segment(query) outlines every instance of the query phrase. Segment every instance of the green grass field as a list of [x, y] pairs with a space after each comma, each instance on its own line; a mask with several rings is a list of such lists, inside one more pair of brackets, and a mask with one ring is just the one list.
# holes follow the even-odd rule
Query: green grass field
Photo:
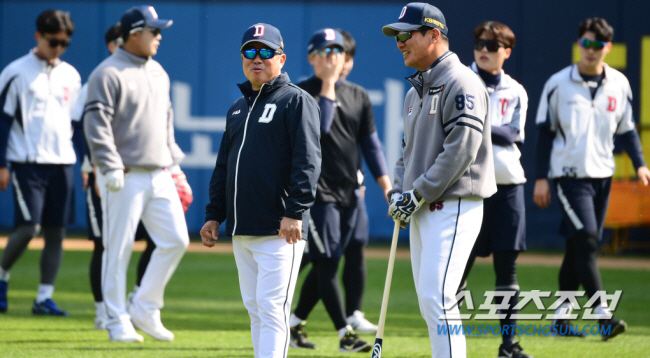
[[[187, 253], [167, 288], [165, 307], [162, 312], [163, 323], [177, 335], [173, 343], [159, 342], [145, 335], [144, 344], [110, 343], [106, 332], [93, 330], [94, 307], [89, 287], [88, 270], [90, 252], [66, 251], [54, 296], [57, 303], [70, 312], [70, 317], [33, 317], [30, 311], [39, 277], [39, 251], [28, 250], [14, 268], [9, 290], [9, 312], [0, 316], [0, 357], [201, 357], [252, 357], [248, 317], [240, 298], [235, 263], [231, 254]], [[602, 269], [603, 282], [608, 290], [621, 289], [623, 293], [616, 315], [629, 324], [627, 333], [607, 342], [601, 342], [599, 335], [581, 339], [526, 335], [518, 338], [527, 352], [537, 357], [650, 357], [650, 276], [649, 271]], [[384, 357], [431, 357], [426, 326], [418, 310], [409, 260], [397, 260], [395, 267], [384, 342]], [[321, 304], [308, 319], [309, 338], [319, 346], [315, 351], [290, 349], [289, 357], [339, 357], [337, 336]], [[369, 277], [364, 302], [364, 310], [371, 321], [378, 320], [387, 263], [383, 260], [368, 260]], [[557, 267], [518, 265], [519, 279], [522, 290], [556, 290]], [[476, 264], [470, 278], [470, 286], [476, 306], [482, 302], [482, 292], [493, 288], [494, 276], [490, 264]], [[468, 357], [495, 357], [501, 337], [491, 334], [467, 337]], [[133, 285], [135, 266], [139, 253], [134, 253], [129, 276], [129, 288]], [[531, 321], [522, 323], [544, 324], [548, 321]], [[475, 321], [466, 323], [496, 323], [496, 321]], [[530, 306], [523, 313], [534, 313], [534, 307]], [[374, 342], [374, 336], [366, 334], [365, 339]], [[371, 356], [365, 353], [356, 356]]]

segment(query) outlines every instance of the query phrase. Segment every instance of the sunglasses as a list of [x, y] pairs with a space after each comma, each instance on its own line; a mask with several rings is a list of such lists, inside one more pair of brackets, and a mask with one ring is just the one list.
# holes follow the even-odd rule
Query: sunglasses
[[129, 33], [131, 34], [140, 31], [148, 31], [153, 34], [154, 37], [158, 36], [161, 32], [161, 29], [147, 26], [143, 27], [138, 27], [131, 30], [130, 31]]
[[332, 54], [338, 55], [343, 53], [343, 49], [336, 47], [326, 47], [328, 48], [317, 49], [319, 50], [314, 50], [309, 54], [312, 55], [318, 54], [322, 57], [327, 57], [331, 55]]
[[485, 47], [486, 48], [488, 52], [497, 52], [501, 47], [505, 47], [504, 45], [496, 40], [490, 39], [491, 40], [485, 39], [478, 39], [475, 41], [474, 48], [477, 52], [481, 50]]
[[414, 31], [410, 31], [406, 32], [407, 31], [400, 32], [396, 35], [395, 36], [397, 42], [405, 42], [411, 38], [414, 32], [420, 31], [418, 30], [412, 30]]
[[256, 58], [258, 54], [261, 59], [269, 59], [273, 58], [276, 54], [278, 55], [282, 54], [282, 50], [276, 50], [265, 47], [260, 48], [247, 48], [242, 51], [242, 55], [247, 59], [252, 60]]
[[44, 36], [44, 38], [48, 43], [50, 47], [55, 48], [59, 46], [63, 46], [61, 47], [66, 48], [70, 45], [70, 39], [58, 39], [48, 38]]
[[595, 50], [602, 50], [608, 42], [596, 40], [590, 40], [585, 38], [581, 38], [578, 42], [580, 46], [586, 49], [592, 48]]

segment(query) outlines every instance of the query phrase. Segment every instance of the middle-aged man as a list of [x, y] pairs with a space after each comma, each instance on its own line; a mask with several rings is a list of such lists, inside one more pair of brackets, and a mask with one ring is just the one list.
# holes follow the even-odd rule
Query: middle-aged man
[[66, 312], [58, 308], [52, 299], [54, 284], [63, 256], [62, 241], [65, 235], [65, 225], [72, 216], [73, 184], [72, 166], [76, 161], [72, 140], [71, 112], [81, 87], [80, 76], [72, 66], [59, 59], [70, 43], [70, 38], [74, 31], [74, 26], [69, 13], [58, 10], [46, 10], [37, 17], [35, 35], [36, 47], [27, 54], [9, 64], [0, 75], [0, 190], [7, 190], [10, 179], [15, 189], [15, 230], [10, 236], [0, 262], [0, 312], [7, 312], [7, 292], [10, 269], [26, 249], [29, 242], [39, 231], [42, 224], [45, 243], [40, 260], [41, 276], [36, 299], [32, 308], [33, 314], [67, 316]]
[[[160, 317], [165, 287], [175, 270], [189, 243], [189, 239], [183, 209], [169, 168], [179, 164], [184, 157], [174, 138], [169, 77], [160, 64], [151, 58], [156, 54], [162, 37], [159, 31], [172, 25], [172, 20], [161, 20], [152, 6], [138, 6], [127, 10], [120, 20], [124, 44], [94, 70], [88, 82], [88, 97], [85, 108], [84, 128], [92, 156], [93, 164], [99, 168], [97, 178], [102, 203], [103, 219], [104, 265], [102, 271], [102, 288], [108, 316], [107, 330], [112, 341], [141, 342], [144, 338], [135, 331], [134, 325], [156, 339], [170, 342], [175, 336], [163, 326]], [[140, 219], [156, 246], [140, 286], [126, 309], [126, 274], [132, 250], [133, 241]]]
[[394, 37], [406, 66], [416, 68], [417, 72], [407, 79], [413, 86], [406, 95], [403, 113], [404, 117], [403, 155], [396, 164], [390, 211], [394, 219], [410, 225], [411, 261], [420, 310], [427, 324], [434, 357], [466, 357], [465, 336], [438, 333], [439, 326], [461, 323], [459, 319], [450, 321], [448, 317], [459, 315], [458, 306], [444, 310], [453, 302], [467, 261], [478, 234], [483, 215], [483, 199], [491, 196], [496, 190], [488, 109], [489, 97], [481, 80], [471, 69], [463, 65], [455, 54], [449, 51], [446, 21], [440, 9], [425, 3], [409, 3], [402, 9], [397, 22], [382, 27], [384, 35]]
[[305, 244], [309, 219], [309, 209], [314, 202], [321, 164], [319, 107], [315, 100], [307, 93], [291, 83], [288, 75], [282, 71], [286, 56], [280, 31], [272, 25], [259, 23], [248, 28], [244, 33], [240, 49], [243, 71], [248, 81], [238, 85], [243, 95], [228, 109], [226, 126], [209, 189], [210, 202], [206, 208], [206, 222], [200, 233], [205, 246], [212, 247], [217, 239], [219, 226], [226, 220], [226, 234], [231, 235], [243, 302], [250, 316], [254, 354], [256, 358], [286, 357], [290, 339], [289, 316], [299, 268]]

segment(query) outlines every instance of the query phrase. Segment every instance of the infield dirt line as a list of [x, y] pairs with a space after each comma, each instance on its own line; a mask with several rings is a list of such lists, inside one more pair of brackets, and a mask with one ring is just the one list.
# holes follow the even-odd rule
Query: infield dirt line
[[[602, 256], [598, 258], [598, 267], [607, 268], [634, 269], [650, 270], [650, 258], [602, 257]], [[517, 261], [518, 264], [525, 265], [560, 266], [562, 261], [562, 254], [521, 253]], [[232, 253], [232, 244], [228, 241], [218, 243], [212, 248], [208, 248], [197, 242], [191, 242], [187, 250], [189, 252], [218, 253]], [[65, 239], [63, 245], [65, 250], [76, 251], [92, 251], [94, 246], [92, 240], [80, 239]], [[365, 252], [367, 257], [372, 258], [388, 258], [389, 254], [389, 247], [368, 247]], [[28, 246], [28, 249], [39, 250], [43, 248], [44, 242], [42, 238], [33, 238]], [[410, 254], [408, 248], [397, 248], [396, 259], [410, 259]], [[134, 243], [134, 251], [143, 251], [145, 246], [145, 241], [138, 241]], [[492, 257], [478, 258], [476, 262], [491, 263]], [[4, 249], [7, 241], [7, 237], [0, 237], [0, 248]]]

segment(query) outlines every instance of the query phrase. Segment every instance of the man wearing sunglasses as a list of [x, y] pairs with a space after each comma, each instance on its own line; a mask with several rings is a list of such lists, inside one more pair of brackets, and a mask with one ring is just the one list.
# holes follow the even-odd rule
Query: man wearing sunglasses
[[[519, 288], [516, 273], [516, 260], [519, 252], [525, 250], [525, 219], [524, 184], [526, 180], [520, 160], [521, 154], [520, 149], [523, 144], [525, 123], [528, 100], [526, 89], [503, 71], [504, 61], [510, 57], [515, 43], [515, 35], [507, 25], [493, 21], [487, 21], [477, 26], [474, 31], [474, 54], [475, 62], [469, 67], [479, 75], [486, 87], [490, 96], [489, 112], [497, 189], [497, 193], [484, 201], [484, 212], [481, 228], [461, 281], [461, 290], [465, 289], [467, 277], [477, 256], [487, 257], [492, 253], [496, 278], [495, 290], [503, 292], [508, 298], [505, 304], [509, 307], [500, 311], [507, 316], [500, 320], [501, 327], [516, 327], [517, 321], [511, 316], [517, 312], [514, 308], [518, 302]], [[498, 349], [498, 357], [530, 358], [515, 339], [515, 331], [504, 328], [501, 332], [503, 342]]]
[[0, 190], [7, 190], [10, 179], [15, 189], [15, 230], [10, 236], [0, 262], [0, 312], [6, 312], [9, 271], [25, 250], [30, 240], [42, 229], [45, 241], [41, 259], [41, 276], [36, 299], [32, 308], [33, 314], [67, 316], [52, 300], [55, 279], [62, 261], [62, 241], [65, 235], [65, 226], [73, 217], [73, 178], [72, 165], [77, 161], [72, 141], [74, 124], [76, 128], [79, 122], [71, 121], [70, 114], [81, 87], [80, 76], [72, 66], [60, 59], [70, 42], [70, 37], [75, 29], [69, 13], [58, 10], [46, 10], [37, 17], [35, 34], [36, 46], [26, 55], [10, 63], [0, 74]]
[[243, 95], [228, 110], [226, 124], [209, 190], [210, 201], [206, 208], [206, 222], [200, 233], [204, 246], [213, 247], [218, 237], [218, 228], [225, 222], [227, 235], [231, 235], [243, 302], [249, 314], [254, 356], [260, 358], [286, 357], [290, 340], [289, 315], [310, 218], [309, 210], [314, 201], [321, 164], [319, 117], [318, 104], [311, 96], [290, 82], [289, 76], [281, 70], [286, 61], [282, 37], [278, 29], [269, 24], [259, 23], [248, 28], [244, 33], [240, 49], [243, 71], [247, 81], [238, 85]]
[[314, 70], [314, 75], [298, 85], [318, 100], [321, 113], [320, 129], [323, 163], [314, 205], [311, 211], [313, 220], [310, 224], [309, 253], [312, 268], [303, 285], [298, 304], [290, 320], [293, 347], [316, 348], [313, 344], [307, 341], [303, 323], [321, 298], [339, 336], [341, 352], [368, 352], [371, 348], [370, 344], [358, 338], [351, 323], [355, 323], [358, 328], [363, 321], [367, 333], [376, 333], [376, 327], [366, 320], [361, 312], [345, 315], [338, 280], [338, 270], [339, 262], [349, 243], [357, 220], [358, 206], [355, 192], [359, 187], [357, 171], [360, 166], [360, 147], [386, 197], [391, 185], [372, 114], [372, 107], [367, 93], [363, 88], [340, 78], [346, 58], [344, 51], [344, 37], [339, 31], [329, 28], [315, 31], [307, 47], [308, 59]]
[[[121, 31], [124, 44], [118, 48], [92, 72], [88, 82], [88, 96], [84, 111], [84, 128], [92, 156], [92, 160], [98, 171], [97, 179], [100, 193], [103, 216], [104, 265], [102, 275], [102, 291], [108, 317], [107, 328], [110, 341], [129, 342], [143, 342], [143, 337], [134, 330], [135, 326], [157, 340], [172, 341], [175, 335], [163, 326], [160, 317], [165, 287], [176, 268], [189, 242], [183, 208], [172, 177], [184, 155], [176, 143], [174, 136], [169, 77], [161, 65], [150, 57], [156, 54], [162, 37], [159, 31], [172, 25], [172, 21], [160, 19], [152, 6], [138, 6], [127, 10], [121, 18]], [[140, 219], [156, 246], [140, 286], [126, 307], [126, 275], [134, 238]]]
[[396, 164], [389, 213], [403, 224], [411, 223], [409, 231], [413, 274], [421, 312], [428, 326], [433, 357], [466, 357], [465, 339], [463, 335], [438, 334], [438, 327], [449, 324], [447, 317], [459, 317], [458, 305], [453, 305], [462, 274], [479, 231], [483, 215], [483, 199], [490, 197], [496, 190], [491, 138], [490, 119], [487, 112], [489, 100], [487, 92], [479, 77], [460, 62], [457, 55], [449, 51], [448, 29], [444, 16], [438, 8], [426, 3], [410, 3], [403, 7], [396, 23], [385, 25], [382, 30], [385, 35], [395, 38], [405, 65], [417, 69], [416, 73], [407, 79], [413, 86], [406, 95], [403, 112], [404, 124], [403, 155]]
[[[556, 187], [563, 214], [561, 233], [567, 240], [566, 251], [560, 270], [559, 288], [563, 291], [577, 291], [581, 285], [589, 297], [602, 290], [602, 283], [596, 261], [599, 243], [605, 219], [612, 178], [615, 170], [614, 149], [614, 137], [618, 136], [622, 147], [630, 157], [640, 179], [645, 186], [650, 182], [650, 172], [646, 166], [632, 113], [632, 93], [628, 80], [623, 74], [604, 63], [604, 58], [611, 49], [614, 29], [602, 18], [587, 18], [579, 26], [580, 61], [554, 74], [545, 84], [538, 109], [536, 121], [538, 132], [536, 180], [534, 190], [534, 203], [541, 208], [547, 208], [551, 201], [550, 178]], [[595, 303], [594, 313], [599, 316], [599, 326], [610, 326], [602, 337], [604, 341], [626, 331], [625, 321], [614, 318], [606, 303], [598, 299]], [[554, 324], [566, 327], [572, 308], [568, 301], [558, 307]]]

